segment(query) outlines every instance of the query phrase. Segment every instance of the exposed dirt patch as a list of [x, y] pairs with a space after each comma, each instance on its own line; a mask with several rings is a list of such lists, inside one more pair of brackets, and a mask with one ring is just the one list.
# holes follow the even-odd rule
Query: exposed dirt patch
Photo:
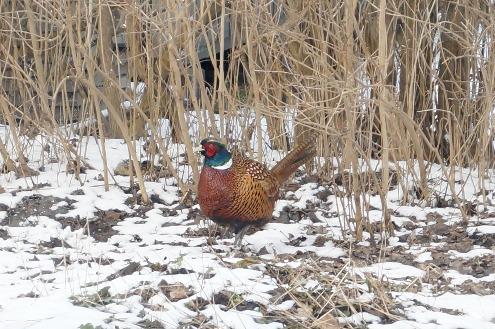
[[481, 295], [483, 296], [488, 295], [492, 295], [495, 290], [495, 282], [491, 281], [492, 282], [483, 282], [475, 283], [470, 280], [466, 280], [460, 287], [460, 291], [463, 293]]
[[[58, 214], [64, 214], [74, 207], [71, 206], [75, 201], [66, 198], [66, 199], [50, 196], [46, 196], [38, 194], [24, 197], [19, 204], [14, 207], [7, 210], [7, 215], [0, 224], [15, 227], [25, 222], [28, 217], [33, 216], [45, 216], [53, 218]], [[66, 203], [57, 207], [53, 207], [53, 206], [65, 200]]]
[[10, 238], [10, 236], [6, 230], [4, 229], [0, 229], [0, 239], [5, 240], [9, 238]]
[[313, 212], [299, 209], [292, 206], [286, 206], [280, 211], [280, 215], [273, 220], [272, 222], [278, 223], [282, 223], [299, 222], [302, 218], [307, 218], [309, 212], [310, 213], [315, 213]]
[[235, 309], [238, 311], [255, 310], [260, 308], [259, 304], [255, 302], [246, 300], [240, 295], [227, 290], [223, 290], [213, 296], [213, 302], [218, 305], [222, 305], [230, 309]]
[[128, 275], [130, 275], [137, 271], [139, 271], [141, 268], [140, 264], [136, 262], [131, 262], [130, 264], [121, 269], [115, 273], [110, 275], [105, 279], [108, 280], [114, 280], [114, 279]]
[[200, 311], [205, 309], [208, 304], [209, 306], [210, 302], [205, 299], [201, 297], [197, 297], [197, 298], [186, 303], [186, 307], [194, 311]]
[[78, 217], [74, 218], [67, 218], [59, 219], [63, 227], [70, 226], [72, 230], [76, 230], [82, 228], [89, 229], [89, 234], [97, 241], [102, 242], [106, 242], [109, 238], [118, 233], [113, 227], [119, 222], [129, 215], [125, 212], [120, 210], [114, 210], [100, 211], [102, 210], [96, 212], [96, 217], [90, 220], [82, 219]]
[[475, 234], [470, 237], [470, 238], [475, 240], [477, 244], [483, 247], [487, 248], [491, 248], [495, 247], [495, 234]]
[[69, 194], [76, 196], [85, 195], [85, 193], [82, 189], [79, 189], [75, 190], [71, 193]]
[[164, 329], [166, 328], [161, 322], [157, 320], [151, 321], [147, 319], [139, 322], [137, 324], [140, 328], [153, 329]]
[[[206, 238], [206, 243], [210, 246], [218, 245], [218, 240], [223, 239], [229, 239], [234, 237], [234, 233], [230, 227], [217, 224], [213, 223], [207, 227], [201, 227], [195, 228], [189, 227], [182, 236], [195, 238], [196, 237], [201, 237]], [[253, 234], [257, 228], [251, 226], [248, 230], [247, 234]]]
[[195, 273], [195, 271], [191, 269], [187, 269], [187, 268], [182, 267], [180, 268], [170, 268], [167, 270], [167, 274], [172, 275], [182, 274], [186, 274]]
[[163, 216], [168, 217], [176, 216], [178, 215], [178, 211], [176, 211], [181, 209], [174, 209], [166, 208], [162, 208], [161, 211]]
[[133, 290], [131, 293], [131, 294], [139, 296], [142, 298], [141, 301], [144, 304], [148, 304], [150, 299], [154, 296], [160, 292], [156, 289], [148, 286], [149, 287], [142, 287], [138, 289]]
[[59, 239], [60, 238], [55, 238], [51, 237], [50, 240], [51, 241], [44, 241], [39, 244], [45, 248], [50, 248], [61, 247], [63, 246], [67, 248], [71, 248], [71, 246], [66, 242]]

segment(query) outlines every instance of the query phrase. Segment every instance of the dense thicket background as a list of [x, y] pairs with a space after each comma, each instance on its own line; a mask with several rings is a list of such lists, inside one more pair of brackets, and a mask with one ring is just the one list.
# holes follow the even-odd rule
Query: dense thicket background
[[[354, 196], [355, 212], [352, 216], [359, 222], [367, 207], [364, 201], [370, 191], [381, 196], [384, 205], [390, 180], [398, 181], [404, 191], [414, 190], [418, 199], [431, 200], [428, 177], [432, 162], [443, 165], [444, 178], [454, 185], [456, 166], [471, 167], [483, 179], [494, 165], [495, 41], [495, 5], [492, 0], [314, 1], [293, 0], [179, 1], [156, 0], [98, 1], [0, 1], [0, 97], [1, 119], [9, 128], [10, 136], [0, 143], [0, 150], [7, 170], [24, 161], [29, 149], [29, 139], [39, 134], [50, 137], [69, 159], [78, 163], [84, 158], [84, 144], [75, 149], [70, 140], [76, 135], [94, 135], [104, 147], [106, 138], [125, 138], [145, 202], [142, 167], [143, 152], [157, 155], [184, 192], [193, 186], [198, 177], [198, 161], [191, 148], [207, 135], [225, 139], [263, 161], [265, 146], [285, 152], [311, 129], [317, 130], [320, 159], [313, 169], [323, 180], [339, 181]], [[193, 175], [185, 174], [168, 151], [177, 143], [184, 144]], [[450, 191], [454, 200], [462, 205], [462, 191]], [[141, 139], [148, 146], [137, 153], [135, 143]], [[263, 127], [267, 127], [269, 138], [263, 138]], [[404, 193], [404, 203], [412, 194]], [[105, 184], [110, 179], [106, 169]], [[106, 162], [105, 147], [101, 156]]]

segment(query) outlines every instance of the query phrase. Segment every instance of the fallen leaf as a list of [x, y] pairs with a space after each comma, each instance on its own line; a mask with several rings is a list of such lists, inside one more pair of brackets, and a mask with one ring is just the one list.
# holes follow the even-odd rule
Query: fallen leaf
[[169, 295], [169, 299], [172, 301], [175, 301], [189, 297], [188, 296], [188, 290], [182, 285], [180, 285], [175, 287], [170, 291]]
[[340, 326], [337, 319], [328, 312], [322, 316], [313, 322], [313, 323], [311, 327], [313, 328], [326, 329], [338, 329], [341, 327]]
[[181, 283], [174, 284], [170, 285], [168, 284], [164, 281], [162, 281], [159, 285], [159, 287], [162, 292], [170, 301], [174, 302], [188, 297], [192, 295], [193, 293], [191, 290]]

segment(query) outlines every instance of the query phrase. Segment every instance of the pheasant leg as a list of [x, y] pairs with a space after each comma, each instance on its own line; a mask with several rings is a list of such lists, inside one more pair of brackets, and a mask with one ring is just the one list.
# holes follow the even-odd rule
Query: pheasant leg
[[229, 226], [227, 225], [224, 229], [221, 235], [221, 238], [224, 239], [229, 238], [231, 237], [233, 233], [233, 229]]
[[234, 246], [241, 247], [242, 243], [242, 240], [249, 227], [247, 224], [246, 226], [241, 229], [236, 235], [234, 242]]

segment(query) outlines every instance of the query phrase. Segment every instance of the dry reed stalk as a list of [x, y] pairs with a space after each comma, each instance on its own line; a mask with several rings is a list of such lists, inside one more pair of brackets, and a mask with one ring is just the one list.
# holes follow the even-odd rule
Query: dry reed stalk
[[112, 48], [112, 39], [114, 35], [116, 35], [115, 31], [114, 13], [111, 9], [108, 3], [102, 3], [100, 0], [97, 7], [98, 19], [96, 30], [98, 31], [97, 50], [97, 61], [102, 70], [109, 77], [103, 80], [103, 92], [111, 104], [105, 104], [105, 105], [119, 110], [115, 113], [109, 114], [109, 122], [108, 131], [105, 132], [109, 138], [122, 138], [123, 133], [119, 128], [113, 116], [119, 116], [119, 120], [124, 120], [125, 115], [120, 105], [122, 103], [117, 90], [119, 87], [118, 79], [119, 81], [118, 73], [114, 66], [117, 59], [114, 59], [115, 54]]
[[380, 0], [379, 9], [379, 15], [378, 32], [379, 36], [378, 59], [378, 64], [380, 69], [379, 82], [379, 96], [378, 100], [381, 129], [382, 151], [382, 157], [381, 161], [382, 165], [382, 178], [381, 195], [383, 215], [385, 228], [391, 235], [393, 232], [393, 228], [390, 224], [390, 215], [387, 208], [387, 193], [389, 189], [389, 154], [388, 115], [384, 100], [388, 100], [391, 99], [391, 93], [389, 92], [389, 88], [386, 84], [387, 75], [390, 74], [389, 69], [389, 58], [392, 57], [388, 43], [390, 25], [388, 27], [385, 20], [387, 5], [385, 0]]
[[[352, 175], [352, 186], [348, 187], [354, 191], [354, 212], [355, 228], [354, 232], [357, 240], [360, 241], [362, 238], [363, 229], [362, 196], [362, 190], [359, 177], [360, 170], [358, 162], [359, 153], [355, 152], [355, 139], [357, 116], [358, 114], [353, 103], [356, 101], [352, 94], [349, 95], [344, 97], [345, 117], [347, 132], [344, 138], [343, 163], [344, 168], [350, 168]], [[352, 89], [355, 84], [354, 77], [355, 58], [352, 52], [354, 47], [352, 47], [353, 38], [353, 34], [356, 28], [355, 21], [353, 18], [357, 5], [357, 1], [349, 2], [345, 9], [345, 13], [347, 20], [344, 33], [345, 39], [345, 46], [343, 47], [344, 53], [340, 56], [343, 60], [345, 83], [345, 88]]]

